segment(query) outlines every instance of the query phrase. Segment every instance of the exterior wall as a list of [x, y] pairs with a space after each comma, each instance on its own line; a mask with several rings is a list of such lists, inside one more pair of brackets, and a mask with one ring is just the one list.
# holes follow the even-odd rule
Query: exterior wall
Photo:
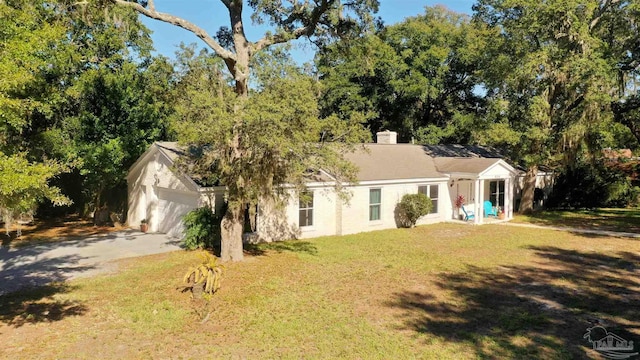
[[[539, 209], [544, 207], [544, 202], [552, 191], [555, 183], [556, 177], [553, 172], [545, 172], [539, 171], [536, 177], [536, 183], [535, 185], [536, 189], [541, 189], [544, 195], [544, 199], [538, 201], [534, 203], [534, 208]], [[524, 187], [524, 181], [525, 175], [518, 175], [515, 179], [515, 202], [519, 205], [522, 195], [522, 191]]]
[[[446, 182], [422, 182], [418, 183], [398, 184], [361, 185], [351, 188], [352, 196], [348, 204], [343, 204], [342, 209], [342, 217], [341, 221], [342, 225], [341, 234], [348, 234], [393, 228], [397, 228], [395, 209], [403, 195], [417, 193], [419, 185], [438, 185], [439, 191], [438, 212], [435, 214], [429, 214], [418, 220], [417, 225], [421, 225], [435, 223], [444, 221], [448, 218], [446, 214], [451, 212], [449, 197], [449, 193], [447, 187]], [[369, 221], [369, 189], [382, 188], [381, 220]]]
[[332, 188], [324, 187], [312, 187], [308, 190], [313, 192], [313, 226], [299, 227], [299, 201], [297, 196], [294, 191], [290, 192], [288, 197], [283, 204], [278, 204], [271, 202], [261, 201], [259, 207], [259, 212], [257, 224], [257, 238], [250, 239], [250, 242], [258, 242], [256, 241], [268, 242], [297, 238], [310, 238], [336, 234], [336, 202], [338, 197]]
[[[433, 185], [438, 186], [438, 213], [430, 214], [418, 220], [417, 225], [422, 225], [446, 221], [451, 215], [452, 207], [447, 183], [441, 181], [398, 184], [372, 184], [355, 186], [349, 189], [351, 197], [347, 204], [329, 187], [309, 188], [314, 193], [313, 204], [313, 225], [308, 227], [299, 227], [299, 201], [297, 195], [292, 193], [283, 205], [279, 206], [264, 202], [260, 202], [257, 234], [245, 238], [250, 242], [268, 242], [296, 238], [310, 238], [324, 236], [350, 234], [398, 227], [396, 219], [396, 206], [401, 199], [403, 195], [417, 193], [420, 185]], [[369, 221], [369, 189], [382, 188], [381, 220]]]
[[[158, 200], [156, 182], [161, 178], [171, 177], [172, 175], [166, 173], [168, 167], [162, 162], [168, 162], [159, 153], [154, 145], [143, 157], [137, 165], [128, 173], [129, 207], [127, 221], [130, 226], [137, 228], [144, 218], [149, 222], [149, 231], [157, 231], [158, 223], [157, 214]], [[165, 178], [164, 182], [168, 183], [172, 181]]]
[[299, 227], [299, 201], [297, 196], [291, 196], [289, 200], [286, 212], [286, 216], [291, 220], [291, 224], [299, 229], [299, 238], [311, 238], [336, 234], [336, 202], [340, 200], [333, 189], [324, 187], [326, 188], [310, 188], [309, 190], [313, 192], [313, 226]]
[[510, 170], [504, 166], [499, 161], [499, 163], [491, 167], [487, 170], [481, 173], [481, 178], [488, 180], [497, 180], [512, 177]]

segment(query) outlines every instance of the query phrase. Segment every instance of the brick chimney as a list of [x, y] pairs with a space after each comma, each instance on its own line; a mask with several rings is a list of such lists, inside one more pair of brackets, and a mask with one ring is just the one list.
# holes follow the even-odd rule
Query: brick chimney
[[384, 130], [386, 131], [378, 132], [376, 135], [376, 143], [379, 144], [397, 144], [397, 132], [390, 131], [388, 130]]

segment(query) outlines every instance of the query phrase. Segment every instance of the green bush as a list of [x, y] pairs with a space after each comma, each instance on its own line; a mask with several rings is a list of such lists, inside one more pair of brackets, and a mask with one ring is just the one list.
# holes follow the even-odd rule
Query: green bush
[[638, 169], [624, 162], [608, 163], [603, 161], [592, 163], [585, 161], [581, 161], [565, 169], [561, 172], [546, 203], [548, 208], [589, 208], [612, 207], [624, 207], [637, 205], [640, 189], [634, 181], [634, 171], [636, 174]]
[[419, 218], [430, 213], [432, 209], [432, 202], [430, 198], [424, 194], [420, 193], [416, 194], [405, 194], [397, 206], [399, 210], [401, 219], [400, 223], [404, 223], [405, 226], [410, 227], [414, 227]]
[[199, 248], [208, 249], [213, 249], [217, 247], [220, 242], [221, 230], [220, 226], [222, 217], [213, 213], [211, 207], [202, 207], [191, 211], [183, 217], [183, 222], [185, 229], [184, 244], [187, 249], [192, 250]]

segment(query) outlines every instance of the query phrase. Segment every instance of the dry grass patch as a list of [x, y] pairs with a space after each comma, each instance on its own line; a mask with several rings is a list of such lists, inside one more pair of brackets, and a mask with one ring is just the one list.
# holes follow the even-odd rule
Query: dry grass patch
[[[0, 358], [61, 358], [73, 353], [76, 358], [364, 358], [369, 359], [410, 358], [582, 358], [592, 355], [582, 334], [598, 320], [614, 333], [640, 343], [640, 269], [640, 242], [628, 239], [583, 237], [575, 234], [495, 225], [476, 227], [448, 224], [266, 245], [255, 248], [245, 262], [228, 264], [222, 288], [210, 305], [213, 311], [208, 321], [202, 323], [202, 305], [178, 290], [187, 267], [199, 262], [198, 252], [178, 252], [120, 261], [121, 273], [74, 281], [66, 291], [15, 299], [10, 307], [8, 298], [0, 298], [0, 308], [6, 308], [0, 330], [7, 345], [0, 352]], [[19, 325], [8, 320], [34, 303], [49, 302], [82, 306], [83, 312], [63, 314], [54, 321], [41, 318]], [[33, 338], [43, 339], [38, 347], [28, 346]]]

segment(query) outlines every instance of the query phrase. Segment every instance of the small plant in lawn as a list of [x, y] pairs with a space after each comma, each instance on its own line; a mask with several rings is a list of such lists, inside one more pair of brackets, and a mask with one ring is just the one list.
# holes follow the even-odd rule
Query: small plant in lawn
[[196, 315], [201, 319], [201, 323], [205, 323], [209, 318], [212, 312], [211, 303], [212, 296], [220, 287], [224, 268], [216, 257], [207, 252], [202, 255], [203, 262], [198, 267], [190, 267], [184, 278], [184, 282], [188, 284], [182, 292], [190, 291], [192, 299], [195, 300], [193, 304]]
[[398, 207], [404, 218], [407, 227], [414, 227], [418, 219], [423, 216], [429, 214], [433, 207], [431, 199], [423, 193], [419, 193], [417, 194], [408, 194], [404, 195], [398, 205]]
[[208, 253], [204, 253], [202, 263], [196, 267], [190, 267], [184, 278], [184, 282], [189, 285], [185, 288], [191, 290], [193, 297], [203, 297], [206, 299], [210, 299], [213, 294], [221, 287], [221, 281], [224, 269], [224, 266], [220, 264], [218, 258]]

